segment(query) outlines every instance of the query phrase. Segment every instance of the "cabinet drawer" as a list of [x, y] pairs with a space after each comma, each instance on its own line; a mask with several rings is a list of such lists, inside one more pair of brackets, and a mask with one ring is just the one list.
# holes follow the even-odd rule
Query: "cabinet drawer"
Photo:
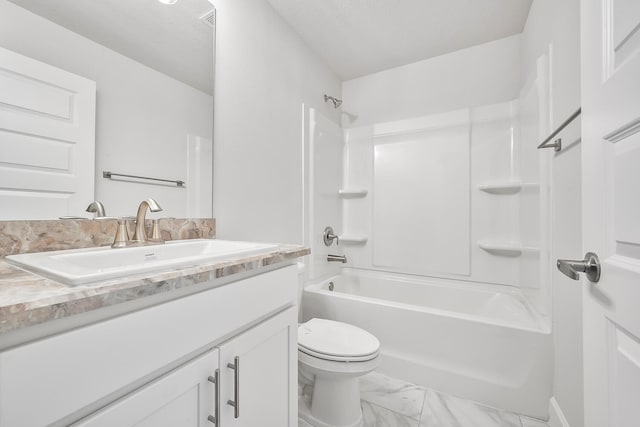
[[227, 284], [199, 293], [41, 340], [0, 353], [0, 426], [41, 426], [50, 424], [110, 395], [115, 399], [125, 393], [128, 385], [143, 378], [158, 375], [163, 368], [190, 353], [206, 346], [270, 313], [295, 303], [297, 292], [297, 270], [294, 265]]

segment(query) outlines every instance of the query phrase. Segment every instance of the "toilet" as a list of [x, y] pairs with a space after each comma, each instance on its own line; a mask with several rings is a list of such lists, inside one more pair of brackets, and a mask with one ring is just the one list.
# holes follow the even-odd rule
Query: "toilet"
[[299, 417], [313, 427], [357, 427], [362, 425], [362, 416], [358, 378], [374, 370], [379, 365], [379, 341], [374, 335], [353, 325], [330, 320], [314, 318], [298, 326], [298, 354], [299, 384], [307, 389], [312, 388], [311, 398], [304, 396], [299, 397]]

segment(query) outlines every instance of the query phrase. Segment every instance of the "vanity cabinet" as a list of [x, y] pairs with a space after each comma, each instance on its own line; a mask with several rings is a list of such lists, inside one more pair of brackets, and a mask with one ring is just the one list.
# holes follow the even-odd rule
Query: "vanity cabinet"
[[[290, 308], [246, 331], [138, 390], [131, 393], [105, 408], [77, 423], [72, 427], [177, 427], [192, 427], [215, 426], [214, 420], [218, 418], [220, 426], [239, 426], [248, 427], [262, 425], [286, 426], [295, 427], [288, 422], [291, 418], [289, 399], [295, 395], [296, 386], [290, 373], [291, 365], [297, 366], [297, 360], [291, 360], [289, 349], [296, 344], [296, 308]], [[216, 395], [216, 370], [220, 395]]]
[[[90, 427], [109, 426], [215, 426], [208, 418], [215, 413], [216, 401], [219, 409], [219, 427], [270, 425], [281, 427], [297, 425], [297, 307], [297, 267], [291, 265], [230, 283], [211, 283], [209, 288], [198, 292], [0, 352], [0, 427], [75, 426]], [[215, 385], [208, 379], [214, 376], [219, 369], [220, 396], [216, 396]], [[238, 416], [229, 402], [237, 402]]]

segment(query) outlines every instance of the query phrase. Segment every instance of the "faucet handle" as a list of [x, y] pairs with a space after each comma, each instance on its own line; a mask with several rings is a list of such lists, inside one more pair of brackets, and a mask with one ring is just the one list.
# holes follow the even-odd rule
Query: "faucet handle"
[[150, 235], [148, 237], [148, 241], [153, 242], [160, 243], [164, 243], [164, 240], [162, 239], [159, 227], [159, 223], [158, 219], [153, 219], [152, 222], [152, 226]]
[[119, 248], [126, 247], [129, 240], [128, 229], [127, 231], [126, 220], [125, 218], [119, 218], [116, 233], [113, 244], [110, 246], [113, 248]]
[[340, 244], [339, 243], [339, 236], [335, 234], [333, 229], [331, 228], [333, 227], [326, 227], [324, 230], [323, 235], [323, 239], [325, 246], [329, 247], [332, 244], [333, 240], [336, 240], [336, 245]]

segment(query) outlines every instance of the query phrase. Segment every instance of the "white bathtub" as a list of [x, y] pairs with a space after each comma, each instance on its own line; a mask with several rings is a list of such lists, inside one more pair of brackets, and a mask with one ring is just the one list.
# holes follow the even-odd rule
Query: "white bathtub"
[[[391, 376], [485, 404], [534, 417], [547, 418], [549, 400], [551, 396], [551, 334], [543, 319], [538, 316], [517, 288], [472, 283], [345, 268], [340, 275], [306, 285], [302, 296], [302, 315], [304, 321], [316, 317], [342, 321], [356, 325], [376, 335], [381, 343], [382, 362], [378, 371]], [[328, 290], [331, 281], [334, 291]]]

